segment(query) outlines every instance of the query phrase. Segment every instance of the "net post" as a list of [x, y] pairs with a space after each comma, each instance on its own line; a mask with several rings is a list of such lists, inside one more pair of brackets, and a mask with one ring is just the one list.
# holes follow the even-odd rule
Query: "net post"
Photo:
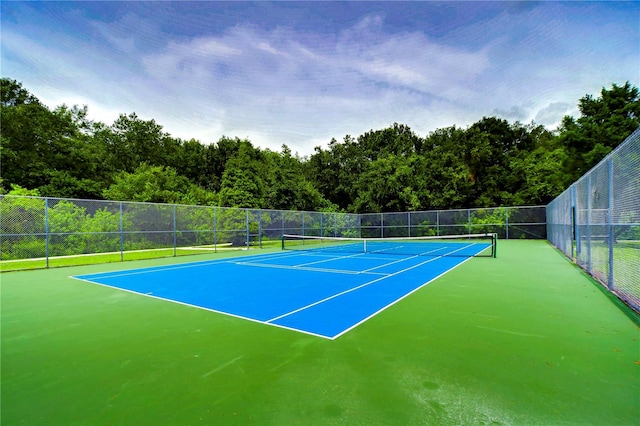
[[491, 236], [491, 256], [495, 259], [498, 253], [498, 233], [494, 232], [490, 234], [486, 234]]
[[285, 235], [283, 234], [281, 238], [281, 249], [284, 250], [285, 250]]
[[493, 233], [492, 236], [492, 240], [493, 256], [491, 257], [496, 258], [497, 256], [497, 249], [498, 235], [497, 233]]

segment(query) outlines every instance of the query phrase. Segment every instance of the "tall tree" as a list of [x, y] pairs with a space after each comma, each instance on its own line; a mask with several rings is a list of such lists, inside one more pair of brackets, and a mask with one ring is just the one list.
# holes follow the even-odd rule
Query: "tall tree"
[[263, 204], [265, 192], [265, 188], [263, 178], [261, 173], [262, 154], [259, 149], [255, 149], [249, 141], [245, 140], [240, 142], [239, 149], [236, 155], [226, 162], [225, 169], [222, 177], [221, 188], [219, 194], [219, 201], [222, 206], [254, 208], [261, 208]]
[[425, 140], [424, 154], [428, 165], [424, 173], [426, 185], [421, 186], [424, 201], [421, 207], [426, 210], [431, 209], [460, 208], [468, 206], [471, 199], [474, 182], [474, 178], [465, 159], [467, 147], [467, 135], [464, 129], [454, 126], [433, 131]]
[[370, 212], [386, 212], [419, 210], [421, 206], [419, 180], [416, 170], [420, 167], [417, 163], [421, 162], [421, 157], [413, 153], [409, 158], [400, 157], [394, 154], [388, 154], [373, 161], [368, 169], [360, 175], [357, 181], [357, 197], [354, 203], [354, 211], [359, 213]]
[[128, 115], [121, 114], [111, 127], [112, 137], [108, 140], [113, 156], [113, 161], [118, 170], [132, 172], [142, 163], [159, 166], [167, 166], [173, 163], [177, 153], [179, 142], [163, 131], [163, 127], [152, 120], [142, 120], [134, 112]]
[[362, 135], [357, 139], [363, 158], [372, 161], [376, 160], [378, 157], [391, 154], [399, 156], [408, 156], [413, 153], [420, 152], [422, 148], [423, 140], [412, 131], [409, 126], [395, 123], [391, 126], [381, 130], [372, 130]]
[[244, 140], [237, 138], [231, 138], [223, 136], [214, 144], [208, 146], [205, 155], [207, 179], [205, 186], [209, 189], [217, 191], [221, 189], [222, 180], [228, 161], [237, 155]]
[[560, 129], [560, 140], [569, 153], [565, 162], [564, 168], [571, 182], [581, 176], [621, 143], [640, 125], [640, 93], [638, 89], [627, 82], [620, 86], [613, 84], [611, 89], [602, 88], [600, 97], [596, 98], [588, 94], [581, 98], [578, 104], [580, 117], [576, 119], [570, 116], [565, 116]]
[[283, 145], [281, 154], [269, 151], [265, 153], [268, 170], [266, 184], [266, 194], [264, 202], [264, 207], [272, 209], [314, 211], [321, 210], [334, 210], [335, 206], [331, 205], [322, 195], [306, 178], [303, 172], [301, 160], [296, 156], [292, 156], [291, 151], [287, 146]]
[[207, 147], [202, 144], [193, 138], [187, 141], [179, 141], [177, 148], [177, 153], [169, 164], [176, 169], [179, 174], [185, 176], [193, 182], [203, 187], [207, 187], [211, 171], [206, 160]]
[[111, 200], [165, 203], [201, 204], [216, 204], [216, 194], [199, 189], [185, 177], [178, 174], [174, 168], [162, 166], [153, 166], [142, 162], [133, 173], [122, 171], [115, 178], [115, 182], [104, 191], [104, 197]]
[[52, 111], [41, 103], [18, 83], [12, 80], [2, 79], [2, 107], [0, 111], [2, 124], [1, 148], [3, 185], [9, 186], [15, 184], [28, 188], [43, 188], [46, 195], [74, 196], [88, 197], [97, 195], [100, 191], [100, 184], [90, 181], [94, 176], [88, 176], [85, 166], [90, 160], [83, 142], [83, 130], [78, 124], [86, 125], [86, 109], [59, 107]]

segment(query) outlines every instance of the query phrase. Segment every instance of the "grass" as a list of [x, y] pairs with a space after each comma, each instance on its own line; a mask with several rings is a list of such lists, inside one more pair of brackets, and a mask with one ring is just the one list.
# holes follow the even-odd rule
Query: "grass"
[[[70, 275], [181, 262], [188, 258], [171, 258], [56, 269], [5, 273], [0, 276], [2, 333], [2, 425], [112, 425], [260, 424], [439, 425], [634, 425], [640, 417], [640, 322], [636, 314], [617, 302], [596, 283], [544, 241], [501, 241], [497, 259], [472, 259], [333, 342], [319, 338], [70, 279]], [[239, 255], [235, 252], [192, 256], [188, 261]]]
[[[75, 266], [92, 265], [129, 261], [162, 258], [166, 257], [185, 256], [215, 252], [234, 251], [239, 251], [245, 249], [244, 247], [234, 247], [223, 244], [216, 246], [178, 247], [174, 250], [173, 248], [165, 248], [141, 250], [135, 250], [119, 252], [91, 254], [67, 256], [54, 256], [50, 257], [48, 263], [46, 258], [42, 258], [0, 261], [0, 271], [6, 272], [10, 271], [31, 270], [38, 269]], [[279, 240], [267, 240], [260, 242], [263, 249], [280, 247], [281, 243]], [[252, 244], [250, 248], [259, 248]]]

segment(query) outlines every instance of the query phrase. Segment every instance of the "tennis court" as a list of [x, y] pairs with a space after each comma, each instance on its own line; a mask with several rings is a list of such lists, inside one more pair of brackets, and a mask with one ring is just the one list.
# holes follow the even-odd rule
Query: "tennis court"
[[262, 323], [294, 330], [330, 339], [334, 339], [470, 258], [484, 252], [495, 253], [495, 235], [474, 235], [461, 237], [439, 238], [372, 239], [322, 238], [290, 236], [282, 241], [290, 250], [277, 253], [172, 266], [75, 276], [76, 279], [117, 288], [142, 295], [180, 303]]
[[[220, 424], [231, 425], [333, 424], [436, 425], [635, 425], [639, 417], [640, 357], [638, 317], [545, 241], [500, 241], [497, 258], [431, 254], [389, 254], [368, 243], [368, 252], [353, 252], [349, 244], [312, 243], [302, 251], [271, 250], [199, 255], [190, 262], [173, 258], [2, 274], [2, 424], [53, 425], [85, 424], [162, 425]], [[273, 319], [317, 302], [324, 309], [307, 308], [278, 320]], [[335, 320], [359, 312], [349, 321]], [[187, 295], [201, 292], [194, 300]]]

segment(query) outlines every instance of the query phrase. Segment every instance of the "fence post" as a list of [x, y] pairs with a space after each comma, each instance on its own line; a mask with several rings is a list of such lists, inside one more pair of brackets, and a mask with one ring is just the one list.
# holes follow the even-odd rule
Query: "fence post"
[[571, 252], [571, 256], [573, 260], [576, 260], [579, 255], [580, 251], [580, 231], [578, 223], [577, 200], [576, 187], [575, 183], [570, 186], [570, 200], [572, 215], [571, 213], [572, 229]]
[[508, 241], [509, 237], [509, 207], [506, 207], [505, 210], [505, 216], [506, 214], [505, 221], [506, 225], [505, 230], [505, 236]]
[[214, 206], [213, 209], [213, 237], [214, 249], [214, 253], [217, 253], [217, 207]]
[[591, 206], [591, 176], [589, 173], [586, 177], [587, 186], [586, 193], [586, 199], [587, 203], [586, 210], [587, 215], [586, 220], [586, 232], [587, 236], [586, 240], [587, 246], [587, 270], [590, 274], [592, 273], [591, 250]]
[[258, 210], [259, 219], [258, 224], [258, 234], [259, 244], [259, 248], [262, 248], [262, 209]]
[[281, 211], [281, 223], [282, 233], [284, 236], [285, 232], [285, 212], [283, 211]]
[[119, 203], [119, 219], [120, 249], [120, 260], [124, 262], [124, 258], [123, 254], [124, 250], [123, 244], [124, 242], [123, 229], [123, 203], [121, 200]]
[[49, 221], [48, 202], [49, 198], [45, 198], [45, 252], [46, 264], [46, 268], [49, 268]]
[[614, 290], [614, 242], [615, 238], [614, 219], [614, 207], [613, 166], [613, 158], [609, 156], [607, 167], [608, 165], [608, 208], [607, 212], [608, 230], [608, 256], [609, 260], [608, 269], [608, 276], [607, 285], [610, 290]]
[[381, 227], [381, 238], [384, 238], [384, 213], [380, 213]]
[[173, 205], [173, 241], [174, 257], [178, 256], [177, 255], [177, 230], [176, 209], [177, 209], [176, 205]]
[[249, 220], [249, 209], [245, 209], [246, 217], [246, 245], [247, 251], [249, 248], [250, 237]]

